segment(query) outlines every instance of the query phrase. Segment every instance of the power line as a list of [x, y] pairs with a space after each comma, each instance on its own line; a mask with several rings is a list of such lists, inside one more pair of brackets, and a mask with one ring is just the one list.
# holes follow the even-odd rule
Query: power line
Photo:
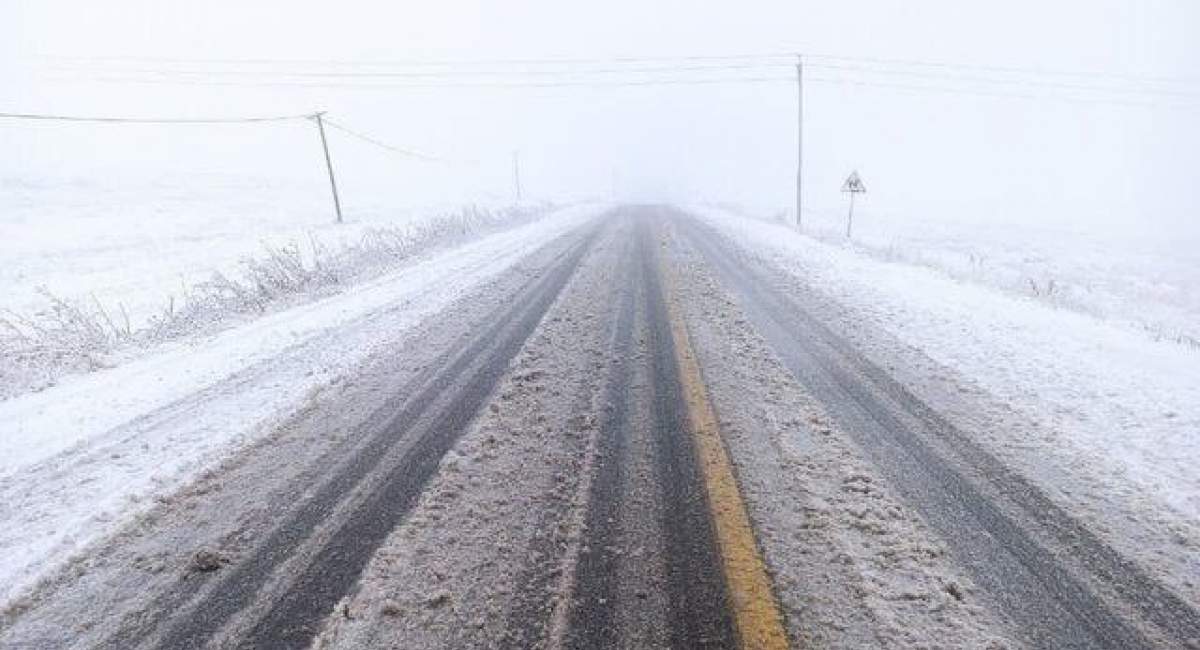
[[451, 162], [447, 160], [390, 144], [328, 119], [324, 112], [319, 111], [300, 115], [212, 118], [150, 118], [105, 116], [101, 117], [56, 115], [51, 114], [0, 112], [0, 118], [16, 120], [59, 121], [82, 123], [175, 124], [197, 125], [202, 124], [258, 123], [300, 120], [312, 120], [316, 125], [318, 130], [328, 174], [337, 223], [343, 223], [343, 214], [335, 177], [333, 164], [325, 134], [326, 125], [372, 145], [409, 158], [430, 162]]
[[325, 117], [322, 122], [327, 125], [365, 142], [401, 155], [406, 157], [429, 162], [451, 162], [445, 159], [388, 144], [377, 139], [348, 128]]
[[1035, 100], [1046, 100], [1080, 104], [1097, 104], [1132, 107], [1153, 108], [1196, 109], [1200, 104], [1179, 102], [1173, 103], [1148, 102], [1111, 98], [1086, 98], [1073, 96], [1024, 93], [998, 92], [976, 89], [953, 88], [929, 85], [866, 81], [845, 78], [829, 77], [816, 77], [806, 76], [804, 80], [824, 84], [858, 86], [938, 93], [967, 96]]
[[[764, 74], [786, 65], [781, 58], [792, 54], [731, 54], [682, 56], [549, 59], [438, 60], [378, 62], [401, 69], [371, 70], [249, 70], [245, 69], [187, 70], [138, 68], [112, 72], [128, 76], [88, 77], [85, 82], [218, 86], [371, 89], [452, 89], [456, 88], [507, 89], [596, 88], [791, 83], [792, 76]], [[1123, 75], [852, 56], [805, 54], [806, 60], [815, 59], [829, 62], [808, 62], [809, 67], [854, 75], [809, 78], [818, 83], [990, 97], [1061, 100], [1075, 103], [1178, 108], [1191, 107], [1187, 100], [1200, 100], [1200, 93], [1177, 88], [1148, 88], [1055, 81], [1047, 76], [1064, 75], [1079, 78], [1131, 80], [1140, 83], [1183, 83], [1177, 80], [1141, 78]], [[253, 118], [197, 119], [89, 118], [44, 115], [0, 114], [0, 117], [107, 122], [178, 123], [221, 123], [271, 121], [305, 118], [311, 115]], [[220, 62], [243, 66], [253, 64], [298, 64], [280, 59], [170, 59], [179, 62]], [[906, 77], [931, 80], [942, 84], [905, 84], [868, 77]], [[363, 61], [310, 61], [317, 65], [367, 66]], [[349, 134], [385, 148], [393, 147], [331, 123]], [[395, 147], [396, 153], [419, 159], [437, 158]], [[970, 70], [991, 76], [944, 74], [940, 70]], [[1175, 98], [1177, 103], [1140, 101], [1134, 95], [1148, 99]], [[121, 61], [165, 61], [144, 57], [107, 59]], [[1044, 89], [1049, 93], [1012, 92], [1023, 88]], [[261, 80], [223, 80], [227, 77], [267, 77]], [[479, 65], [494, 67], [490, 69], [471, 68]], [[493, 66], [525, 66], [506, 69]], [[710, 76], [725, 71], [730, 75]], [[1012, 75], [1034, 75], [1027, 78]]]
[[880, 75], [892, 75], [936, 80], [998, 85], [1003, 85], [1037, 87], [1058, 90], [1117, 93], [1135, 93], [1183, 97], [1200, 98], [1200, 90], [1194, 92], [1172, 89], [1154, 89], [1055, 82], [1033, 79], [1014, 79], [998, 77], [963, 76], [907, 70], [882, 70], [865, 67], [815, 63], [806, 66], [820, 69]]
[[6, 113], [0, 112], [0, 118], [6, 119], [104, 123], [163, 124], [223, 124], [276, 122], [298, 120], [311, 118], [314, 114], [250, 117], [210, 118], [154, 118], [120, 117], [71, 116], [61, 115], [20, 113]]
[[528, 88], [641, 86], [771, 82], [793, 79], [781, 76], [763, 77], [740, 76], [715, 78], [667, 78], [632, 80], [607, 80], [569, 79], [542, 82], [538, 81], [489, 80], [460, 82], [452, 81], [439, 83], [431, 82], [390, 83], [326, 82], [301, 82], [279, 81], [245, 82], [210, 80], [187, 80], [153, 79], [130, 77], [112, 77], [90, 78], [82, 81], [93, 82], [114, 82], [119, 83], [251, 87], [339, 88], [373, 88], [384, 89], [417, 88]]
[[543, 65], [597, 65], [606, 64], [719, 61], [778, 59], [782, 57], [795, 57], [794, 53], [780, 54], [761, 54], [752, 54], [590, 57], [470, 59], [383, 59], [373, 60], [337, 59], [211, 58], [113, 57], [42, 57], [49, 60], [70, 61], [98, 61], [230, 65], [318, 65], [348, 67], [411, 66], [443, 67], [448, 66]]
[[[326, 71], [300, 70], [216, 70], [153, 68], [134, 68], [114, 69], [110, 72], [154, 75], [207, 76], [306, 78], [442, 78], [498, 76], [502, 77], [618, 74], [643, 74], [647, 73], [740, 70], [757, 70], [790, 68], [792, 64], [770, 63], [727, 64], [694, 64], [672, 65], [566, 68], [523, 68], [461, 69], [361, 71], [330, 70]], [[78, 68], [57, 68], [68, 71], [78, 71]]]
[[1057, 76], [1113, 79], [1143, 83], [1200, 85], [1200, 78], [1149, 76], [1107, 71], [1089, 71], [1022, 67], [898, 58], [855, 56], [811, 52], [800, 48], [790, 52], [661, 56], [629, 56], [577, 58], [428, 59], [357, 60], [317, 59], [228, 59], [129, 57], [47, 57], [52, 60], [67, 61], [77, 60], [96, 61], [201, 64], [218, 65], [298, 65], [308, 67], [315, 65], [335, 67], [437, 67], [510, 66], [515, 65], [532, 66], [660, 64], [706, 62], [757, 62], [761, 65], [790, 65], [798, 52], [803, 52], [806, 60], [825, 60], [864, 64], [983, 71], [991, 73], [1022, 74], [1042, 77]]
[[[90, 81], [148, 84], [161, 83], [240, 86], [354, 88], [361, 87], [389, 87], [384, 84], [361, 85], [357, 81], [394, 79], [413, 82], [395, 84], [390, 87], [417, 88], [535, 88], [565, 86], [643, 86], [736, 83], [758, 83], [775, 80], [760, 74], [792, 66], [761, 55], [754, 59], [730, 56], [713, 63], [710, 57], [690, 57], [702, 62], [608, 67], [526, 68], [453, 68], [449, 62], [437, 69], [343, 70], [274, 70], [220, 69], [216, 70], [141, 68], [111, 71], [118, 76], [97, 79], [91, 76]], [[836, 61], [861, 61], [867, 64], [808, 63], [813, 68], [877, 76], [913, 77], [951, 83], [997, 86], [1032, 87], [1055, 91], [1200, 99], [1200, 86], [1173, 87], [1137, 87], [1110, 84], [1099, 85], [1048, 79], [1045, 72], [1036, 72], [1032, 78], [1011, 76], [1031, 72], [1017, 68], [816, 55], [811, 55], [815, 58]], [[561, 65], [570, 61], [606, 61], [602, 59], [579, 59], [531, 60], [521, 64]], [[940, 70], [976, 70], [992, 76], [945, 74]], [[691, 73], [738, 72], [736, 76], [704, 78]], [[923, 69], [888, 69], [878, 65], [927, 66]], [[853, 85], [888, 87], [896, 84], [855, 81]], [[1118, 79], [1121, 75], [1093, 76], [1077, 73], [1079, 78]], [[240, 82], [225, 81], [220, 77], [264, 78]], [[644, 62], [656, 59], [631, 58], [606, 60]]]
[[[769, 66], [757, 65], [713, 65], [642, 68], [614, 68], [575, 70], [532, 70], [485, 72], [464, 71], [444, 72], [415, 71], [403, 72], [289, 72], [273, 73], [280, 81], [249, 82], [242, 85], [272, 84], [305, 85], [318, 85], [292, 82], [289, 78], [306, 79], [427, 79], [432, 81], [479, 77], [470, 84], [491, 85], [527, 83], [531, 86], [544, 85], [539, 82], [525, 82], [519, 79], [523, 76], [554, 76], [577, 77], [565, 80], [572, 83], [593, 82], [631, 85], [665, 83], [673, 83], [660, 79], [640, 79], [637, 75], [649, 73], [742, 70], [758, 71], [769, 68], [792, 68], [791, 64], [773, 64]], [[1057, 82], [1033, 79], [950, 75], [915, 70], [882, 70], [870, 67], [815, 63], [808, 66], [813, 68], [874, 75], [910, 77], [953, 82], [1007, 86], [1035, 87], [1056, 90], [1122, 94], [1156, 95], [1200, 99], [1200, 90], [1193, 92], [1164, 88], [1141, 88]], [[268, 74], [251, 71], [217, 71], [212, 73], [204, 71], [130, 70], [129, 72], [160, 76], [179, 75], [203, 83], [209, 82], [203, 76], [222, 76], [259, 77]], [[589, 80], [588, 75], [624, 74], [634, 78]], [[128, 78], [132, 81], [147, 82], [159, 81], [153, 78]], [[428, 84], [455, 88], [463, 84], [456, 83]], [[700, 83], [715, 83], [719, 80], [696, 79]], [[761, 80], [757, 78], [736, 77], [730, 80]], [[497, 78], [500, 82], [493, 82], [489, 77]]]
[[[315, 119], [319, 113], [311, 113], [295, 115], [225, 118], [150, 118], [106, 116], [102, 117], [0, 112], [0, 118], [17, 120], [60, 121], [87, 123], [171, 124], [226, 124], [274, 122]], [[409, 158], [432, 162], [453, 162], [446, 159], [389, 144], [323, 117], [323, 123], [346, 134], [363, 141]]]
[[[88, 82], [121, 83], [144, 85], [187, 85], [258, 88], [269, 87], [312, 89], [405, 90], [472, 89], [531, 89], [647, 87], [795, 83], [795, 76], [730, 76], [715, 78], [666, 78], [631, 80], [611, 79], [568, 79], [549, 81], [468, 81], [383, 83], [335, 82], [300, 82], [278, 81], [250, 82], [207, 80], [182, 80], [108, 77], [83, 80]], [[1195, 108], [1197, 103], [1185, 101], [1191, 98], [1200, 99], [1200, 95], [1178, 94], [1184, 100], [1171, 103], [1132, 100], [1127, 97], [1080, 96], [996, 91], [978, 88], [899, 83], [843, 77], [805, 77], [815, 83], [933, 92], [969, 96], [1060, 101], [1081, 104], [1102, 104], [1151, 108]], [[1052, 89], [1073, 92], [1104, 93], [1113, 91], [1100, 87], [1060, 87]]]
[[859, 57], [824, 54], [813, 54], [805, 53], [806, 58], [897, 66], [901, 66], [969, 70], [1009, 74], [1024, 74], [1044, 77], [1057, 76], [1084, 78], [1105, 78], [1143, 83], [1200, 85], [1200, 78], [1145, 76], [1106, 71], [1085, 71], [1048, 68], [1034, 68], [981, 64], [972, 64], [912, 59], [899, 59], [876, 57]]

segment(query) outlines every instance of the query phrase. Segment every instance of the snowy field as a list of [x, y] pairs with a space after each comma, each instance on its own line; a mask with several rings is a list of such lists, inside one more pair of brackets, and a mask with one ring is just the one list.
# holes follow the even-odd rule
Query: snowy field
[[1200, 348], [1200, 231], [1184, 232], [1166, 229], [1104, 226], [1081, 223], [1023, 223], [1016, 218], [1003, 222], [879, 214], [860, 202], [854, 217], [853, 244], [846, 243], [846, 208], [805, 210], [805, 234], [830, 245], [847, 248], [874, 259], [926, 267], [963, 282], [979, 284], [1099, 318], [1146, 333], [1149, 337]]
[[563, 208], [543, 218], [429, 255], [348, 291], [254, 319], [198, 341], [176, 341], [126, 364], [66, 378], [55, 386], [0, 402], [0, 587], [0, 605], [92, 541], [108, 533], [153, 502], [151, 497], [169, 492], [271, 430], [320, 391], [341, 382], [384, 343], [409, 330], [481, 284], [511, 268], [534, 250], [595, 217], [601, 206]]
[[40, 288], [67, 300], [96, 301], [111, 313], [127, 312], [134, 329], [167, 306], [169, 299], [209, 277], [213, 271], [235, 273], [242, 257], [261, 255], [266, 247], [298, 242], [308, 250], [311, 237], [330, 247], [359, 240], [367, 229], [403, 227], [461, 207], [457, 205], [431, 205], [418, 208], [363, 204], [352, 194], [344, 224], [336, 225], [328, 185], [290, 180], [211, 175], [162, 175], [155, 180], [91, 182], [85, 179], [45, 183], [0, 178], [0, 304], [0, 308], [27, 315], [48, 306]]
[[[932, 227], [896, 240], [895, 253], [878, 243], [851, 246], [829, 232], [803, 237], [791, 227], [714, 208], [697, 208], [707, 221], [743, 246], [843, 305], [850, 323], [865, 322], [969, 381], [1039, 426], [1035, 434], [1015, 427], [984, 432], [1006, 457], [1014, 458], [1051, 494], [1092, 512], [1097, 525], [1134, 536], [1145, 534], [1155, 522], [1164, 522], [1166, 544], [1148, 552], [1173, 554], [1184, 576], [1200, 571], [1200, 475], [1195, 471], [1200, 455], [1200, 347], [1154, 335], [1130, 323], [1161, 316], [1194, 332], [1200, 325], [1197, 314], [1200, 261], [1140, 252], [1135, 246], [1100, 248], [1086, 239], [1077, 250], [1069, 237], [1044, 239], [1040, 232], [969, 236], [949, 230], [944, 241]], [[1020, 283], [1037, 268], [1056, 279], [1065, 294], [1087, 300], [1080, 307], [1021, 290]], [[982, 271], [964, 268], [962, 258], [972, 253], [983, 257]], [[1023, 255], [1018, 240], [1041, 241]]]
[[535, 219], [549, 209], [547, 205], [403, 207], [362, 203], [360, 193], [345, 207], [345, 224], [336, 224], [327, 185], [284, 180], [209, 174], [163, 175], [152, 182], [105, 178], [101, 181], [0, 181], [0, 356], [0, 400], [53, 386], [61, 376], [120, 365], [162, 343], [225, 327], [231, 320], [257, 317], [369, 278], [429, 249]]

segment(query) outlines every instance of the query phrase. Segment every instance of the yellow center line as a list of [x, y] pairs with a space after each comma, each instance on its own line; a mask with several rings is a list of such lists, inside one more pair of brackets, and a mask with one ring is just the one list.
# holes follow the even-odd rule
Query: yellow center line
[[740, 647], [745, 649], [764, 650], [786, 649], [789, 645], [783, 618], [765, 562], [758, 547], [746, 507], [736, 481], [731, 460], [723, 443], [716, 416], [708, 397], [686, 327], [674, 298], [670, 273], [664, 258], [660, 255], [660, 268], [684, 399], [711, 512]]

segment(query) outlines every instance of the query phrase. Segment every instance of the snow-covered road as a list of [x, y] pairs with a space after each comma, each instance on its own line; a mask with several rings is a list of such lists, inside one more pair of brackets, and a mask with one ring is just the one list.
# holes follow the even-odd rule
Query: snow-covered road
[[[590, 647], [1183, 648], [1199, 635], [1191, 478], [1163, 475], [1160, 489], [1130, 469], [1115, 477], [1108, 471], [1119, 446], [1109, 438], [1040, 412], [1033, 395], [1087, 401], [1034, 371], [1078, 373], [1084, 389], [1118, 391], [1085, 370], [1121, 362], [1120, 344], [1152, 353], [1099, 327], [1053, 320], [1079, 317], [976, 287], [944, 288], [930, 269], [894, 268], [777, 228], [714, 211], [642, 206], [604, 212], [582, 207], [439, 254], [352, 291], [4, 404], [19, 421], [0, 480], [5, 605], [0, 610], [0, 644], [21, 647]], [[1188, 419], [1189, 374], [1164, 352], [1137, 377], [1146, 383]], [[1078, 341], [1059, 344], [1057, 359], [1032, 334], [1039, 325], [1076, 327]], [[1149, 443], [1127, 443], [1136, 462], [1170, 462]], [[1074, 467], [1078, 447], [1089, 451], [1090, 467]], [[1107, 396], [1132, 409], [1134, 393]]]

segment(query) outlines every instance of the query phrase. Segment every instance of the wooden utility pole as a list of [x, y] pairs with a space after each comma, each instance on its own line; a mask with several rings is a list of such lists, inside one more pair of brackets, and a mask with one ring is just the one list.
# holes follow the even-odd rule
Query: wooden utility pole
[[322, 119], [323, 112], [316, 112], [314, 116], [318, 128], [323, 149], [329, 177], [336, 214], [336, 223], [343, 223], [343, 218], [333, 169]]
[[802, 56], [798, 54], [796, 67], [798, 87], [798, 123], [796, 189], [795, 206], [797, 227], [802, 228], [802, 173], [803, 151], [803, 65]]
[[513, 161], [513, 178], [516, 201], [520, 203], [522, 199], [522, 194], [519, 163], [519, 151], [514, 151], [512, 155]]

